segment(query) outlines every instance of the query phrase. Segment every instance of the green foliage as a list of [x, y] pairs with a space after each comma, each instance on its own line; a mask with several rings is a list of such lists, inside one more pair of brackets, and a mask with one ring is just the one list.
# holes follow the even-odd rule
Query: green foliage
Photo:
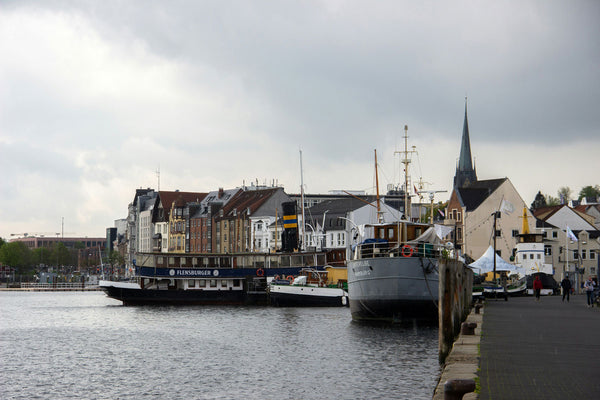
[[117, 251], [113, 250], [110, 254], [109, 259], [110, 264], [114, 266], [120, 266], [125, 264], [125, 261], [123, 256]]
[[64, 265], [71, 264], [71, 255], [69, 251], [63, 243], [55, 243], [52, 249], [50, 258], [49, 263], [56, 265]]
[[562, 201], [564, 205], [565, 204], [569, 202], [568, 201], [572, 199], [572, 190], [568, 187], [564, 186], [566, 187], [560, 187], [557, 193], [559, 201]]
[[560, 201], [558, 198], [550, 196], [551, 195], [546, 195], [545, 198], [547, 207], [548, 206], [553, 206], [560, 205]]
[[593, 186], [589, 185], [582, 188], [579, 193], [578, 200], [580, 200], [584, 198], [585, 197], [596, 197], [600, 196], [600, 185], [597, 185]]
[[539, 190], [532, 204], [531, 205], [531, 209], [533, 209], [533, 210], [547, 206], [547, 204], [545, 196], [541, 194], [541, 190], [540, 192]]
[[9, 242], [11, 243], [6, 243], [0, 247], [0, 262], [11, 267], [15, 268], [17, 274], [30, 274], [32, 270], [31, 263], [32, 254], [30, 249], [22, 242]]

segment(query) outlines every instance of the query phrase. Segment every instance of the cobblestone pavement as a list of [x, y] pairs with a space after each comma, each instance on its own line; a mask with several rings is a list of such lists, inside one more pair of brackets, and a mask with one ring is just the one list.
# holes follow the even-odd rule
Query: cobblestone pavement
[[511, 298], [507, 301], [491, 299], [486, 302], [482, 328], [480, 370], [479, 374], [481, 387], [480, 400], [531, 399], [600, 399], [600, 309], [586, 307], [586, 295], [571, 296], [571, 302], [562, 302], [562, 296], [543, 296], [538, 303], [534, 297], [523, 297]]

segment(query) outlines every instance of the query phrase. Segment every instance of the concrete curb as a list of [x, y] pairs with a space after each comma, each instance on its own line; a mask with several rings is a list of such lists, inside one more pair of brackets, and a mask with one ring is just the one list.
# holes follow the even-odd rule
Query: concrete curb
[[[484, 308], [482, 307], [479, 314], [475, 314], [474, 308], [464, 322], [470, 323], [472, 322], [477, 324], [474, 335], [464, 335], [461, 333], [456, 339], [443, 367], [438, 384], [434, 392], [433, 400], [444, 400], [444, 385], [446, 381], [453, 379], [476, 379], [479, 366], [479, 346], [481, 338], [482, 323]], [[464, 395], [463, 400], [473, 400], [479, 398], [478, 394], [472, 392]]]

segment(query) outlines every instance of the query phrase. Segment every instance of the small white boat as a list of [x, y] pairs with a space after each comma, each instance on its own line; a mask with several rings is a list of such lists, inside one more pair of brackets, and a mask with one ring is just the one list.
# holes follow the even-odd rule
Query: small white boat
[[328, 283], [327, 278], [327, 271], [320, 271], [310, 268], [306, 268], [301, 271], [301, 275], [297, 276], [291, 283], [287, 280], [274, 279], [269, 286], [269, 298], [270, 304], [275, 306], [310, 307], [323, 307], [348, 306], [348, 292], [334, 283]]

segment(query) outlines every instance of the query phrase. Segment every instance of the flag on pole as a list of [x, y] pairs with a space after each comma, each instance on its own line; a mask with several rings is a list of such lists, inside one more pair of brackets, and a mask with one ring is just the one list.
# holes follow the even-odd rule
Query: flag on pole
[[508, 215], [510, 215], [514, 210], [514, 205], [508, 201], [504, 199], [503, 199], [501, 203], [500, 210], [501, 211]]
[[566, 233], [568, 238], [573, 241], [576, 242], [578, 241], [577, 237], [575, 235], [569, 227], [567, 225], [566, 229]]

